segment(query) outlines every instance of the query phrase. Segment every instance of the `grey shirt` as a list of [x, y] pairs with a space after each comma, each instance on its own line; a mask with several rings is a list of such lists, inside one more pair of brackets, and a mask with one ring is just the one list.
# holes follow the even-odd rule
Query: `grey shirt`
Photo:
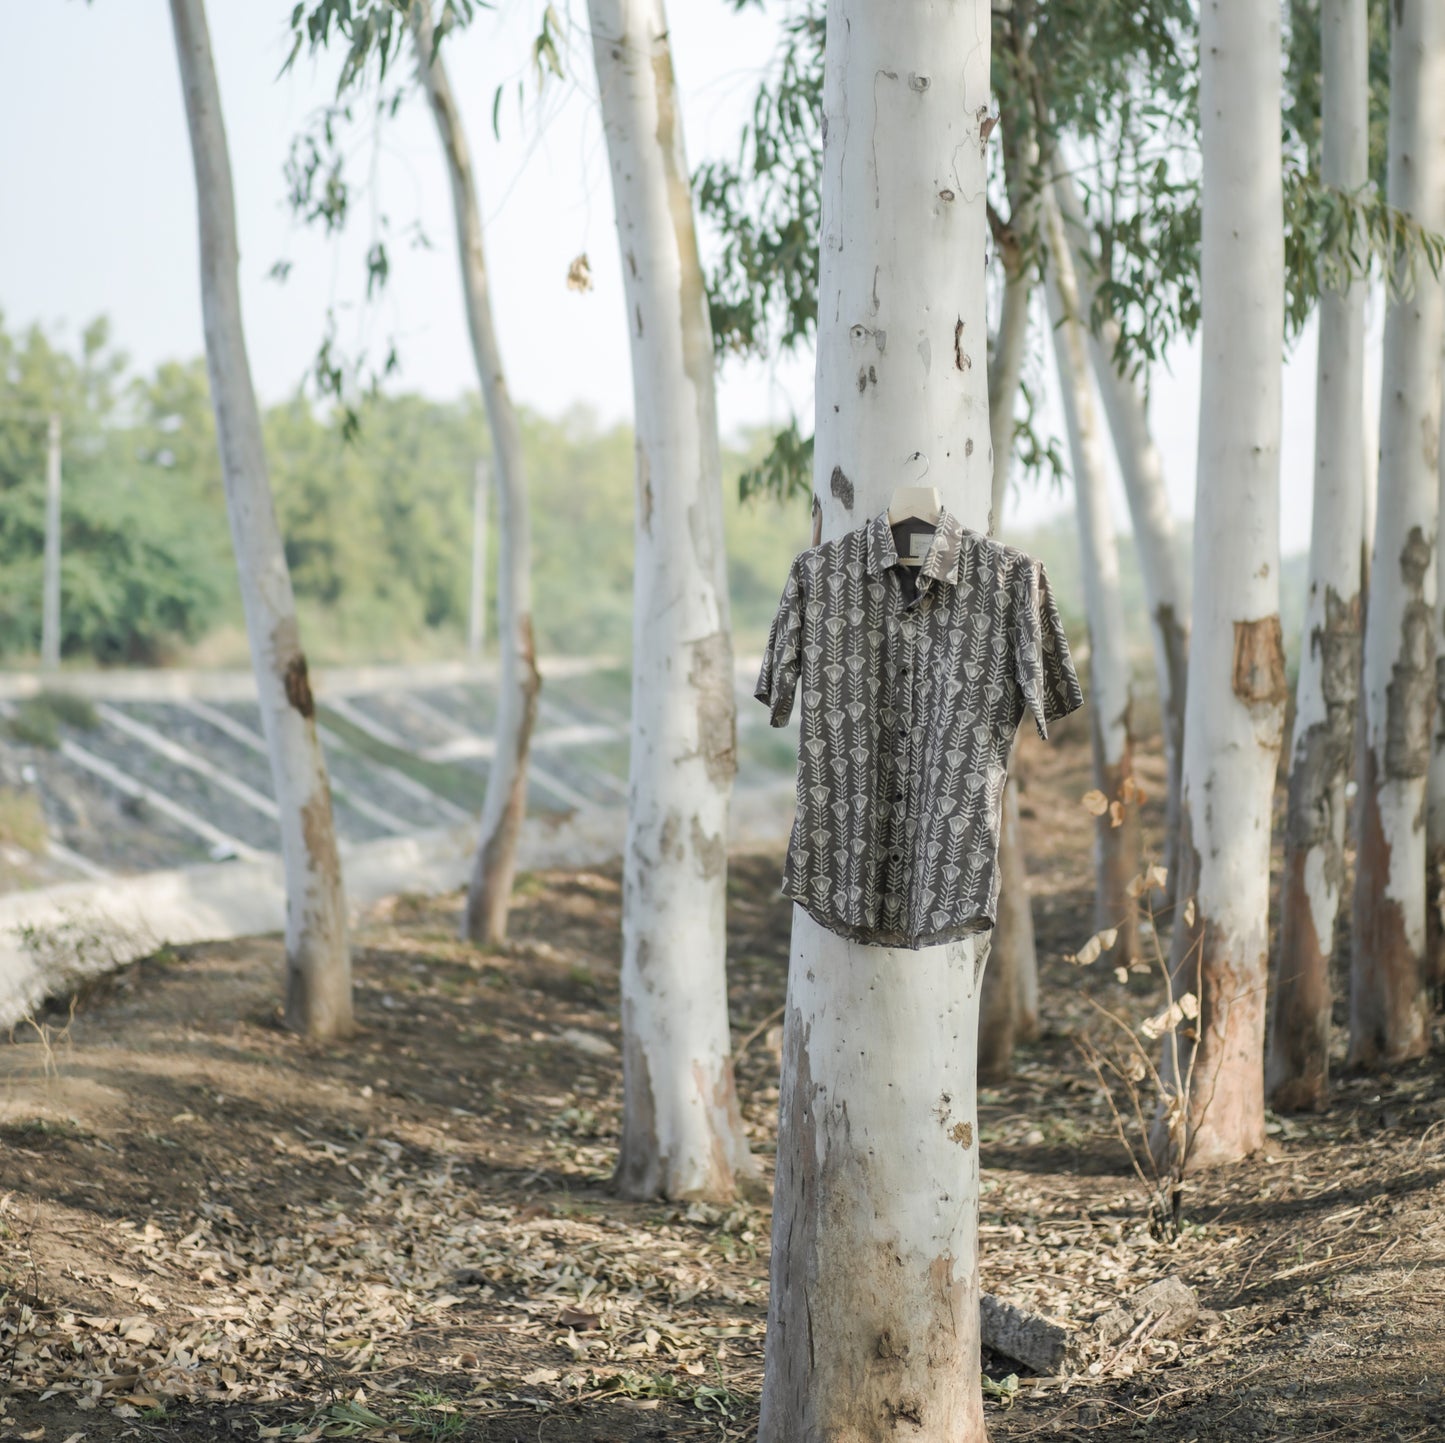
[[801, 683], [802, 711], [795, 821], [784, 870], [783, 890], [826, 928], [862, 943], [913, 948], [951, 941], [993, 926], [998, 890], [997, 854], [1003, 786], [1014, 736], [1026, 709], [1046, 739], [1048, 723], [1079, 708], [1084, 700], [1042, 563], [967, 529], [945, 510], [915, 579], [904, 576], [886, 512], [845, 535], [803, 552], [793, 561], [771, 632], [754, 696], [768, 707], [773, 726], [786, 725]]

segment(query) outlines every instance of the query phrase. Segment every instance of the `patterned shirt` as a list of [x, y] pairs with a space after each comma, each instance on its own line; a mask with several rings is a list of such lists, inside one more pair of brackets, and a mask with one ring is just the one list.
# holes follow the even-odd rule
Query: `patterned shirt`
[[783, 890], [827, 929], [862, 943], [913, 948], [955, 940], [993, 926], [999, 881], [996, 863], [1003, 787], [1013, 739], [1026, 709], [1046, 740], [1047, 724], [1079, 708], [1084, 700], [1042, 563], [969, 530], [945, 510], [915, 577], [901, 566], [887, 512], [843, 536], [805, 551], [793, 562], [772, 628], [754, 696], [769, 708], [772, 726], [787, 724], [800, 681], [803, 701], [795, 820], [784, 871]]

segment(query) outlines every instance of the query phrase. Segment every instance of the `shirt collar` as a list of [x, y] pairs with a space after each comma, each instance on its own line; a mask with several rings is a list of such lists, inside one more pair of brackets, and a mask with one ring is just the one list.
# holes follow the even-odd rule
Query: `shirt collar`
[[[920, 579], [945, 582], [954, 586], [958, 582], [964, 530], [959, 519], [942, 507], [933, 540], [920, 568]], [[886, 509], [866, 525], [866, 571], [871, 575], [879, 575], [900, 562]]]

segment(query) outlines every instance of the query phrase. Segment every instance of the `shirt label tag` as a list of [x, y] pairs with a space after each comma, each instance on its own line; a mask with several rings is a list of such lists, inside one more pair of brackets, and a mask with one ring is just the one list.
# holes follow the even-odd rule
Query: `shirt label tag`
[[919, 559], [926, 557], [935, 537], [930, 533], [920, 533], [909, 536], [909, 553], [912, 558]]

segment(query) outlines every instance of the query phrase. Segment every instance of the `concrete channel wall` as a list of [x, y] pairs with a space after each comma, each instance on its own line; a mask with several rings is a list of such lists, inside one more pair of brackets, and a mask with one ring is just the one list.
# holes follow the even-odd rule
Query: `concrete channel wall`
[[[47, 999], [66, 996], [83, 982], [153, 953], [160, 947], [278, 932], [284, 926], [284, 893], [279, 858], [270, 855], [254, 861], [231, 861], [50, 887], [0, 896], [0, 1028], [9, 1028], [31, 1016]], [[342, 860], [349, 902], [356, 913], [397, 892], [444, 893], [465, 884], [476, 839], [473, 826], [378, 839], [345, 848]], [[624, 809], [594, 807], [559, 816], [531, 816], [525, 822], [519, 858], [523, 870], [602, 865], [620, 856], [625, 828]], [[790, 784], [738, 792], [733, 807], [731, 843], [738, 848], [782, 845], [791, 826], [793, 789]]]

